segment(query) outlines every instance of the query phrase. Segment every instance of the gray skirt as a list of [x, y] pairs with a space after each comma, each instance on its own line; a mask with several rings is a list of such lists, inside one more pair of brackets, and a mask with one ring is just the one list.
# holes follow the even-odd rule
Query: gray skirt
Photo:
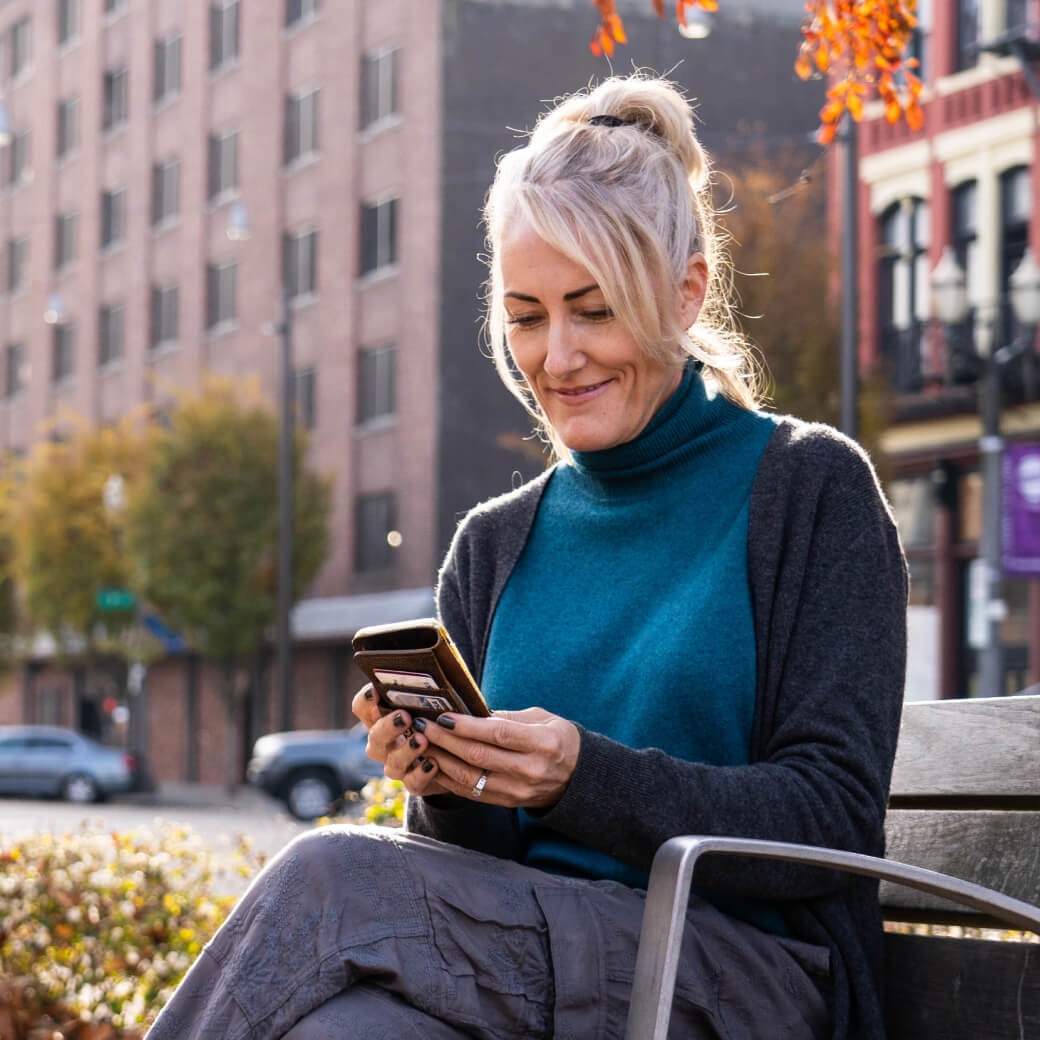
[[[614, 882], [567, 879], [415, 835], [368, 827], [331, 826], [307, 832], [290, 842], [257, 876], [156, 1019], [145, 1040], [341, 1040], [493, 1038], [592, 1040], [623, 1037], [645, 894]], [[669, 1036], [688, 1038], [816, 1040], [829, 1035], [826, 949], [766, 934], [692, 897]]]

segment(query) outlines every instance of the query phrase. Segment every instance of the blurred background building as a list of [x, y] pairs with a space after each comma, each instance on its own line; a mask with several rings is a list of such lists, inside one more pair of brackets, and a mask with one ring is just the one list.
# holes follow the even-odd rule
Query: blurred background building
[[[351, 670], [349, 637], [361, 625], [432, 613], [435, 573], [458, 519], [469, 506], [539, 472], [545, 460], [526, 417], [480, 352], [481, 206], [497, 154], [516, 145], [548, 100], [606, 74], [609, 66], [587, 50], [599, 16], [588, 0], [9, 0], [0, 7], [0, 75], [8, 141], [0, 154], [0, 311], [3, 376], [0, 398], [0, 450], [20, 455], [71, 412], [103, 424], [146, 402], [161, 416], [175, 388], [197, 386], [205, 372], [257, 377], [275, 402], [282, 376], [277, 326], [284, 292], [291, 304], [295, 419], [311, 432], [311, 462], [334, 479], [332, 549], [323, 570], [294, 612], [293, 726], [342, 726], [359, 679]], [[622, 3], [630, 42], [613, 59], [619, 72], [637, 65], [673, 75], [697, 99], [702, 139], [724, 169], [748, 149], [808, 148], [823, 88], [794, 77], [802, 0], [726, 0], [704, 39], [684, 38], [644, 0]], [[158, 778], [219, 779], [224, 723], [205, 664], [184, 652], [151, 668], [138, 705], [153, 767]], [[76, 725], [94, 696], [89, 684], [38, 660], [0, 707], [3, 716]], [[273, 727], [269, 687], [247, 706], [247, 739]]]
[[893, 395], [889, 428], [883, 440], [891, 477], [889, 488], [912, 567], [910, 696], [925, 698], [1012, 694], [1040, 680], [1040, 592], [1036, 581], [1000, 566], [1001, 535], [1011, 535], [1008, 499], [1018, 478], [1010, 469], [1001, 483], [1011, 448], [1040, 440], [1040, 372], [1034, 352], [1036, 316], [1025, 305], [1037, 303], [1036, 253], [1040, 234], [1034, 203], [1037, 193], [1038, 4], [1033, 0], [936, 0], [918, 4], [921, 20], [915, 40], [928, 120], [922, 133], [887, 123], [876, 105], [859, 126], [860, 360], [864, 368], [879, 367]]

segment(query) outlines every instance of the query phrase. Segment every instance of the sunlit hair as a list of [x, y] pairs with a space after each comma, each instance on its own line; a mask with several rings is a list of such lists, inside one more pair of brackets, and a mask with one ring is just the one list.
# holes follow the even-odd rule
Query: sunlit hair
[[[502, 156], [484, 207], [489, 272], [485, 332], [495, 365], [505, 384], [537, 420], [559, 458], [570, 457], [508, 354], [499, 248], [505, 229], [516, 220], [524, 221], [551, 246], [589, 271], [614, 313], [639, 344], [655, 359], [679, 363], [686, 354], [698, 359], [726, 397], [748, 408], [759, 403], [758, 370], [748, 343], [735, 327], [729, 300], [732, 270], [715, 222], [710, 193], [710, 163], [694, 134], [692, 110], [672, 82], [639, 74], [608, 79], [592, 89], [565, 98], [540, 118], [526, 145]], [[694, 326], [678, 328], [677, 301], [691, 255], [703, 253], [709, 274], [705, 300]], [[623, 125], [605, 125], [597, 116], [613, 117]]]

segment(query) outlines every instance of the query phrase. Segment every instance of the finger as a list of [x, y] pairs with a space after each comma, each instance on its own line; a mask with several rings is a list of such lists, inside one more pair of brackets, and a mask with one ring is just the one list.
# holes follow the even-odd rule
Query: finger
[[383, 716], [379, 707], [377, 698], [372, 684], [368, 683], [359, 689], [352, 700], [351, 709], [354, 715], [369, 729]]
[[494, 748], [515, 752], [531, 752], [545, 746], [547, 738], [547, 726], [542, 723], [534, 724], [505, 717], [498, 714], [485, 718], [452, 714], [442, 714], [435, 719], [435, 724], [426, 726], [425, 732], [432, 743], [464, 758], [476, 765], [490, 765], [494, 760], [486, 756], [491, 752], [471, 746], [466, 752], [462, 751], [465, 745], [482, 744], [488, 749]]
[[428, 743], [423, 735], [409, 731], [402, 732], [393, 742], [384, 761], [384, 773], [392, 779], [402, 779], [415, 768], [417, 764], [421, 764], [422, 755], [428, 748]]
[[411, 767], [403, 778], [405, 788], [412, 796], [423, 797], [453, 793], [441, 783], [441, 777], [437, 763], [434, 758], [421, 755], [416, 758]]
[[397, 711], [382, 717], [369, 729], [366, 752], [370, 758], [385, 763], [390, 752], [398, 743], [399, 738], [412, 736], [411, 719], [406, 712]]

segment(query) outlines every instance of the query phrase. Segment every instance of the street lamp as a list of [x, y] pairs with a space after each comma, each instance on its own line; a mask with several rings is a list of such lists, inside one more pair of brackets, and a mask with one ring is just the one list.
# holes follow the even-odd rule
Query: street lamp
[[[982, 374], [979, 381], [981, 430], [979, 447], [982, 464], [983, 500], [981, 555], [976, 568], [978, 595], [981, 637], [976, 644], [979, 654], [979, 688], [982, 696], [995, 697], [1003, 694], [1003, 668], [998, 626], [1007, 614], [1002, 595], [1001, 527], [1002, 515], [1001, 367], [1023, 352], [1032, 349], [1035, 331], [1040, 319], [1040, 271], [1031, 251], [1027, 249], [1021, 261], [1009, 278], [1008, 298], [1021, 331], [1012, 343], [995, 346], [996, 317], [977, 317], [975, 325], [974, 351], [982, 364]], [[968, 317], [970, 307], [965, 276], [951, 247], [947, 246], [930, 277], [935, 317], [946, 327], [961, 325]]]
[[[290, 619], [293, 600], [294, 480], [294, 409], [292, 315], [291, 299], [287, 288], [283, 283], [281, 295], [281, 315], [279, 323], [272, 329], [280, 336], [281, 358], [281, 389], [278, 488], [278, 573], [276, 635], [277, 677], [276, 681], [278, 726], [284, 731], [292, 728], [292, 647]], [[228, 238], [238, 242], [250, 239], [248, 214], [244, 205], [239, 200], [231, 208], [227, 230]]]

